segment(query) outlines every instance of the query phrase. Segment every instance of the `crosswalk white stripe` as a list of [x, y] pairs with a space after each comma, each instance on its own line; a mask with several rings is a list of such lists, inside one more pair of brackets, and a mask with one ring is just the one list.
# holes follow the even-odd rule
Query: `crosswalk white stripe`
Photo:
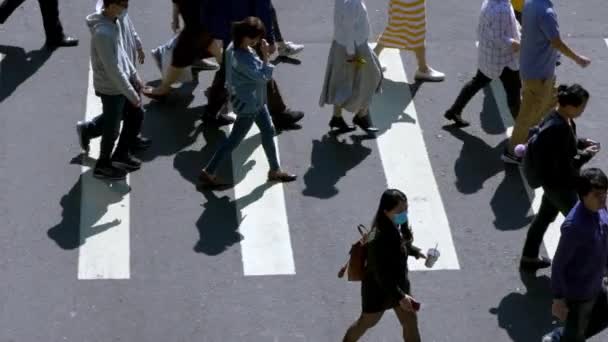
[[[81, 245], [79, 249], [78, 279], [130, 279], [130, 197], [124, 184], [117, 183], [110, 187], [105, 182], [95, 179], [92, 175], [92, 165], [83, 165], [81, 178], [82, 182], [81, 199], [80, 234]], [[93, 73], [90, 67], [85, 119], [90, 120], [103, 112], [100, 98], [95, 95], [93, 85]], [[96, 158], [99, 154], [99, 145], [95, 140], [90, 147], [90, 155]]]
[[[491, 89], [495, 99], [501, 118], [506, 129], [506, 136], [510, 138], [513, 128], [514, 123], [506, 99], [506, 95], [502, 83], [498, 80], [493, 80], [490, 84]], [[559, 214], [555, 221], [551, 224], [544, 236], [544, 244], [549, 257], [553, 258], [561, 235], [560, 230], [561, 225], [564, 219], [563, 215]], [[543, 194], [542, 188], [533, 189], [529, 187], [526, 181], [521, 168], [519, 168], [520, 173], [527, 193], [532, 202], [532, 209], [535, 215], [539, 210]], [[475, 43], [478, 47], [478, 42]]]
[[[394, 104], [402, 101], [395, 102], [393, 98], [380, 96], [375, 99], [371, 109], [372, 120], [378, 127], [391, 127], [387, 131], [378, 136], [377, 141], [389, 189], [396, 188], [405, 192], [408, 197], [410, 218], [414, 232], [415, 244], [425, 250], [438, 244], [441, 255], [436, 264], [431, 270], [460, 269], [459, 263], [454, 245], [448, 220], [435, 179], [413, 101], [407, 85], [407, 79], [404, 67], [398, 49], [387, 49], [381, 55], [382, 64], [386, 67], [385, 78], [404, 85], [398, 96], [403, 96], [408, 105], [404, 112], [400, 114], [397, 121], [392, 122], [391, 118], [396, 117], [391, 112], [404, 110], [401, 108], [395, 108]], [[422, 259], [418, 261], [410, 261], [410, 270], [427, 270]], [[406, 116], [409, 120], [401, 120]]]
[[[234, 187], [236, 202], [237, 216], [239, 220], [239, 231], [243, 236], [241, 248], [244, 276], [289, 275], [295, 274], [295, 266], [291, 242], [283, 185], [279, 183], [275, 184], [267, 182], [267, 174], [269, 167], [261, 142], [259, 129], [254, 125], [244, 140], [232, 153], [234, 180], [242, 179]], [[275, 141], [279, 155], [278, 140], [275, 136]], [[253, 164], [251, 169], [243, 166]]]

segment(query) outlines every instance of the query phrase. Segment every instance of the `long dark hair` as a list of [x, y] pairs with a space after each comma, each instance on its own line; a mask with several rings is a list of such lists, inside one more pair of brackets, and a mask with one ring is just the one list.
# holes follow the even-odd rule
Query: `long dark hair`
[[266, 30], [264, 24], [259, 18], [250, 16], [246, 18], [241, 21], [233, 22], [232, 27], [232, 38], [235, 49], [241, 46], [244, 38], [248, 38], [253, 39], [264, 36], [266, 34]]
[[383, 192], [381, 197], [379, 205], [372, 224], [372, 229], [376, 228], [377, 229], [382, 226], [392, 223], [388, 217], [386, 216], [385, 211], [389, 211], [393, 209], [403, 202], [407, 202], [407, 196], [401, 191], [397, 189], [388, 189]]

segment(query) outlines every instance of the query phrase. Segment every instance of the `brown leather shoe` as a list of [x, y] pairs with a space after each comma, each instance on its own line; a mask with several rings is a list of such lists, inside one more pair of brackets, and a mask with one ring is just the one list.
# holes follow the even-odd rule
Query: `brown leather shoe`
[[217, 177], [210, 174], [206, 171], [202, 169], [198, 177], [198, 180], [200, 184], [203, 188], [212, 188], [225, 187], [229, 185]]
[[296, 180], [298, 176], [282, 171], [270, 171], [268, 174], [268, 181], [287, 182], [291, 182]]

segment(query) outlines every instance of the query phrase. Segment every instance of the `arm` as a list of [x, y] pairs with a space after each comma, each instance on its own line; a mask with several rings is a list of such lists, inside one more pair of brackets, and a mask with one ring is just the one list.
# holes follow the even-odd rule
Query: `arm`
[[400, 228], [402, 235], [405, 240], [406, 245], [406, 249], [408, 253], [408, 256], [412, 256], [416, 258], [417, 259], [421, 258], [423, 256], [422, 251], [420, 248], [413, 245], [413, 233], [411, 228], [408, 223], [400, 226]]
[[581, 57], [568, 46], [561, 38], [559, 30], [559, 26], [555, 12], [551, 7], [544, 12], [540, 14], [538, 20], [541, 29], [548, 40], [550, 40], [552, 47], [559, 51], [564, 55], [576, 62], [580, 64]]
[[340, 42], [345, 46], [348, 56], [354, 56], [356, 51], [356, 32], [355, 28], [356, 22], [356, 16], [357, 14], [353, 7], [352, 2], [348, 1], [342, 6], [341, 13], [338, 13], [337, 18], [338, 20], [336, 29], [341, 30], [341, 35], [343, 38], [343, 42]]
[[132, 22], [129, 17], [128, 23], [129, 22], [130, 29], [132, 33], [134, 41], [135, 41], [136, 49], [139, 50], [143, 50], [143, 45], [139, 36], [134, 26], [133, 22]]
[[271, 80], [274, 68], [272, 64], [265, 62], [260, 61], [259, 59], [251, 55], [238, 54], [234, 53], [233, 65], [238, 73], [252, 80], [260, 82], [266, 82]]
[[511, 32], [513, 32], [511, 25], [512, 25], [510, 7], [508, 12], [503, 9], [499, 10], [493, 18], [491, 18], [488, 40], [492, 41], [495, 45], [500, 46], [504, 49], [511, 49], [513, 41], [517, 41], [516, 37], [512, 37]]
[[555, 299], [563, 299], [567, 285], [566, 272], [566, 268], [569, 263], [577, 252], [578, 247], [580, 246], [581, 232], [574, 229], [572, 222], [567, 220], [562, 226], [562, 232], [554, 258], [552, 263], [551, 284], [553, 295]]
[[131, 103], [139, 103], [139, 98], [135, 90], [129, 81], [129, 76], [121, 71], [118, 66], [118, 58], [114, 40], [109, 34], [97, 33], [93, 35], [93, 42], [97, 53], [104, 67], [105, 72], [114, 84], [120, 90], [121, 94], [128, 98]]

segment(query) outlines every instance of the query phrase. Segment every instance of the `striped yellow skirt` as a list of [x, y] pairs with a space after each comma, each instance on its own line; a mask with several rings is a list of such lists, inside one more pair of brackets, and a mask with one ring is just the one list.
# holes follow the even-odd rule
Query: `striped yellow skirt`
[[390, 0], [389, 9], [389, 21], [386, 28], [379, 38], [378, 43], [390, 48], [394, 48], [410, 50], [416, 49], [424, 46], [426, 31], [426, 23], [425, 0]]

